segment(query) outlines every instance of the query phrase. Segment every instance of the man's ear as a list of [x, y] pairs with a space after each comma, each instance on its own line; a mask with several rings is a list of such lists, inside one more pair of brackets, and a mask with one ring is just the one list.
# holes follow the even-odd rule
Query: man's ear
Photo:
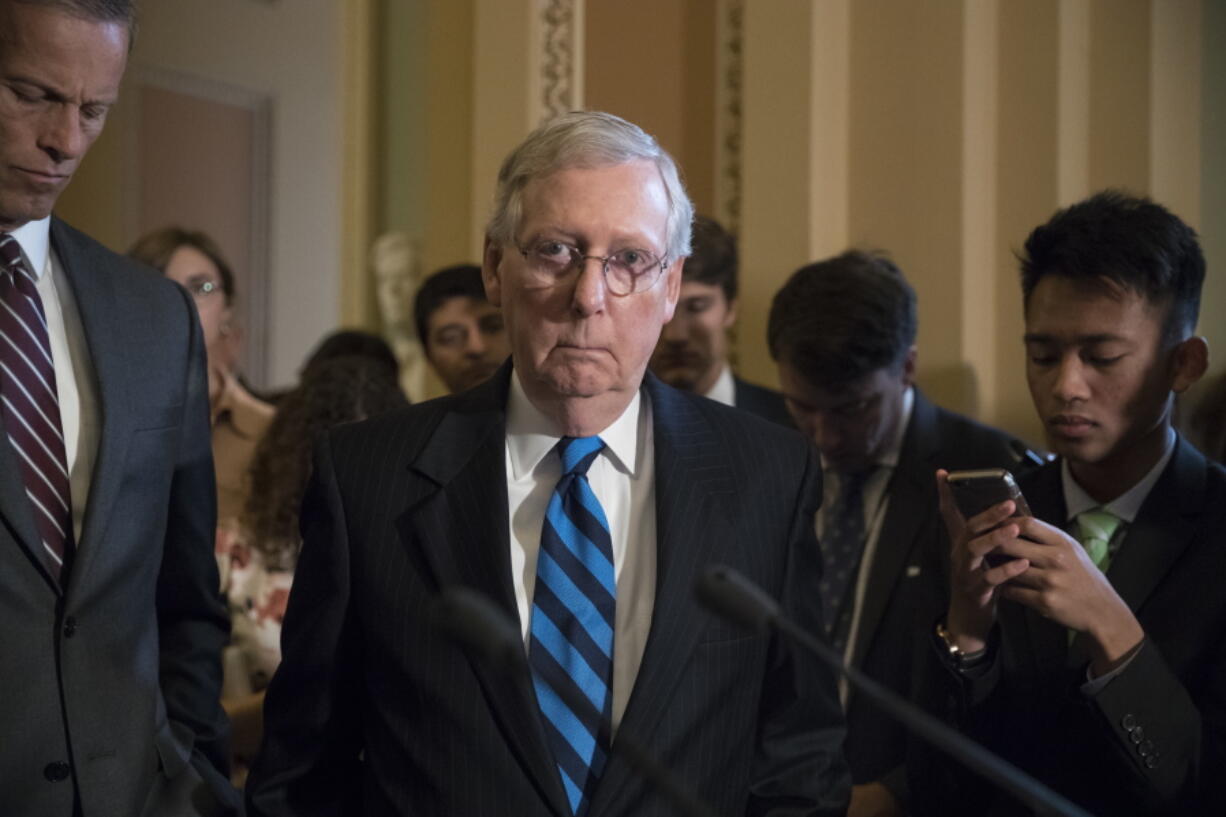
[[912, 345], [907, 352], [905, 359], [904, 357], [902, 372], [904, 382], [906, 386], [912, 386], [915, 382], [917, 367], [917, 346]]
[[722, 328], [728, 331], [735, 324], [737, 316], [737, 310], [739, 301], [736, 297], [727, 301], [727, 309]]
[[500, 265], [502, 260], [503, 252], [501, 244], [486, 236], [484, 240], [483, 252], [482, 279], [488, 301], [495, 306], [501, 308], [501, 274]]
[[1193, 336], [1179, 343], [1173, 351], [1173, 373], [1171, 387], [1172, 391], [1181, 394], [1202, 378], [1209, 366], [1209, 350], [1207, 341], [1204, 337]]
[[672, 319], [679, 299], [682, 281], [682, 270], [685, 257], [674, 260], [664, 272], [665, 298], [665, 311], [664, 324]]

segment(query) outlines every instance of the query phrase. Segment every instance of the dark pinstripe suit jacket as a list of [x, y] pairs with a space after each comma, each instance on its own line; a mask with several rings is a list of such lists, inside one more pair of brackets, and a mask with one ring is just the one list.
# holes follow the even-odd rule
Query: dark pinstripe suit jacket
[[[454, 646], [436, 630], [432, 602], [440, 588], [463, 584], [487, 594], [511, 616], [516, 615], [510, 571], [505, 455], [505, 406], [510, 366], [472, 392], [416, 405], [396, 415], [336, 430], [320, 447], [304, 511], [305, 542], [283, 631], [284, 661], [267, 695], [265, 742], [248, 786], [249, 810], [252, 815], [567, 815], [566, 800], [542, 730], [535, 698], [525, 679], [507, 677]], [[691, 598], [694, 578], [707, 562], [731, 563], [783, 600], [802, 622], [816, 629], [818, 559], [811, 525], [821, 479], [815, 456], [796, 434], [729, 408], [671, 389], [649, 375], [646, 388], [653, 405], [658, 527], [658, 578], [652, 627], [642, 665], [618, 734], [632, 735], [722, 815], [842, 815], [850, 784], [841, 753], [843, 730], [832, 678], [773, 638], [745, 634], [702, 611]], [[591, 805], [592, 816], [672, 814], [614, 752]]]
[[[998, 613], [999, 651], [986, 675], [973, 681], [950, 671], [930, 644], [922, 678], [924, 695], [932, 707], [983, 743], [1096, 815], [1190, 815], [1216, 817], [1226, 813], [1226, 790], [1221, 779], [1226, 763], [1226, 599], [1221, 585], [1226, 574], [1226, 471], [1180, 438], [1172, 458], [1127, 530], [1105, 576], [1137, 617], [1146, 634], [1145, 644], [1126, 669], [1092, 699], [1080, 693], [1089, 657], [1085, 634], [1068, 641], [1068, 630], [1020, 604], [1002, 601]], [[908, 760], [920, 815], [1022, 815], [1029, 811], [934, 753], [918, 749]], [[1022, 477], [1019, 483], [1036, 517], [1061, 525], [1067, 516], [1058, 460]]]

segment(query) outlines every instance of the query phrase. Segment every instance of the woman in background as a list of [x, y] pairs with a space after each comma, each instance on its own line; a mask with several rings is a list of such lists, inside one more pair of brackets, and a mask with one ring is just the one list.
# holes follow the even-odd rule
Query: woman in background
[[320, 361], [304, 370], [302, 382], [282, 398], [275, 417], [257, 448], [249, 470], [250, 490], [236, 535], [228, 544], [225, 590], [232, 618], [232, 645], [226, 653], [223, 704], [232, 718], [236, 776], [240, 777], [258, 747], [262, 729], [261, 707], [265, 688], [280, 659], [280, 633], [292, 577], [301, 544], [298, 523], [299, 509], [310, 473], [312, 449], [316, 440], [326, 431], [338, 425], [380, 415], [408, 405], [393, 370], [377, 359], [343, 356]]
[[155, 268], [187, 289], [192, 296], [198, 310], [206, 349], [212, 424], [212, 445], [218, 497], [218, 527], [222, 533], [230, 529], [242, 509], [246, 494], [245, 475], [256, 446], [271, 421], [274, 409], [247, 391], [236, 376], [240, 338], [232, 310], [236, 295], [234, 274], [215, 241], [205, 234], [176, 227], [167, 227], [148, 234], [137, 241], [129, 251], [130, 256]]

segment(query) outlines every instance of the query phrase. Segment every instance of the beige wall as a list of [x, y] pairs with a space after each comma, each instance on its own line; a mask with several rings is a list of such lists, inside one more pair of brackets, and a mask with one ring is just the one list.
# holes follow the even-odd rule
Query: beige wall
[[[914, 282], [921, 298], [921, 381], [938, 399], [1036, 439], [1037, 430], [1021, 374], [1021, 311], [1013, 252], [1051, 211], [1105, 185], [1125, 186], [1160, 198], [1201, 230], [1210, 265], [1201, 325], [1215, 349], [1226, 348], [1226, 285], [1213, 275], [1226, 257], [1225, 12], [1222, 4], [1200, 0], [780, 0], [742, 2], [739, 83], [722, 76], [730, 0], [574, 0], [579, 26], [576, 104], [616, 111], [645, 125], [679, 158], [699, 210], [719, 212], [721, 122], [730, 93], [738, 94], [743, 290], [736, 354], [744, 375], [770, 384], [775, 375], [763, 342], [769, 298], [797, 266], [855, 244], [889, 250]], [[149, 7], [136, 60], [203, 75], [272, 95], [277, 99], [271, 324], [274, 379], [283, 379], [315, 337], [339, 321], [376, 325], [363, 250], [377, 232], [403, 228], [417, 242], [424, 270], [477, 256], [497, 164], [540, 117], [543, 3], [538, 0], [308, 0], [308, 9], [226, 0], [215, 3], [165, 0]], [[123, 209], [87, 192], [122, 185], [123, 143], [108, 130], [64, 202], [66, 210], [89, 215], [87, 228], [119, 247], [127, 240]]]
[[[268, 299], [264, 326], [250, 329], [267, 335], [267, 384], [290, 383], [305, 353], [340, 320], [344, 225], [350, 225], [345, 196], [353, 191], [341, 179], [348, 160], [344, 142], [351, 132], [345, 118], [346, 38], [354, 35], [347, 13], [361, 0], [299, 0], [292, 4], [251, 2], [247, 0], [161, 0], [143, 5], [140, 34], [128, 70], [129, 86], [145, 73], [181, 78], [185, 88], [222, 89], [238, 97], [267, 100], [273, 123], [267, 156], [268, 224], [252, 226], [268, 238], [268, 269], [251, 271], [267, 277]], [[140, 157], [129, 154], [138, 113], [130, 94], [113, 114], [106, 131], [58, 210], [116, 249], [125, 249], [140, 228], [134, 215]]]

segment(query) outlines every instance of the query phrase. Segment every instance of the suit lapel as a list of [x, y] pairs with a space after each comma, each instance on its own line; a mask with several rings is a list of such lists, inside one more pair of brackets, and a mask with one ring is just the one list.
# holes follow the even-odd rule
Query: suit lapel
[[876, 550], [871, 564], [852, 657], [852, 664], [858, 664], [872, 644], [885, 611], [897, 588], [917, 537], [926, 531], [935, 511], [929, 488], [935, 467], [931, 462], [937, 438], [935, 408], [916, 389], [914, 407], [897, 464], [886, 491], [888, 504], [877, 542]]
[[[403, 539], [422, 555], [439, 588], [465, 586], [485, 594], [513, 620], [518, 621], [510, 564], [508, 508], [505, 465], [505, 404], [511, 369], [508, 363], [488, 382], [464, 398], [445, 416], [411, 467], [417, 478], [408, 497], [408, 509], [396, 523]], [[548, 745], [529, 678], [524, 674], [512, 674], [474, 655], [470, 662], [496, 722], [528, 777], [556, 815], [569, 815], [569, 805]]]
[[134, 372], [141, 371], [138, 362], [129, 358], [123, 339], [128, 335], [125, 323], [135, 317], [119, 301], [110, 269], [104, 269], [107, 259], [88, 251], [69, 229], [56, 218], [51, 225], [52, 244], [72, 289], [94, 375], [93, 383], [98, 402], [99, 435], [97, 456], [91, 478], [80, 543], [69, 579], [69, 588], [78, 587], [85, 581], [91, 567], [99, 558], [106, 529], [122, 479], [123, 466], [132, 429], [128, 418], [132, 416], [129, 382]]
[[1161, 582], [1192, 539], [1196, 529], [1195, 519], [1203, 510], [1206, 476], [1205, 460], [1199, 452], [1179, 437], [1171, 460], [1143, 503], [1135, 520], [1127, 527], [1118, 553], [1110, 565], [1107, 575], [1113, 586], [1135, 614]]
[[[665, 718], [671, 698], [709, 617], [700, 609], [694, 598], [693, 585], [703, 566], [724, 561], [733, 547], [733, 528], [726, 511], [735, 492], [734, 482], [720, 456], [721, 445], [707, 422], [683, 396], [664, 386], [649, 373], [644, 381], [652, 404], [655, 471], [655, 501], [657, 517], [657, 580], [651, 627], [640, 669], [619, 729], [641, 745], [648, 745], [655, 726]], [[609, 809], [636, 775], [615, 751], [597, 790], [589, 814], [594, 817]]]
[[24, 552], [24, 556], [30, 560], [53, 592], [59, 593], [59, 585], [49, 572], [43, 554], [43, 550], [33, 514], [33, 507], [27, 495], [17, 456], [8, 439], [8, 433], [0, 418], [0, 519], [5, 527]]

